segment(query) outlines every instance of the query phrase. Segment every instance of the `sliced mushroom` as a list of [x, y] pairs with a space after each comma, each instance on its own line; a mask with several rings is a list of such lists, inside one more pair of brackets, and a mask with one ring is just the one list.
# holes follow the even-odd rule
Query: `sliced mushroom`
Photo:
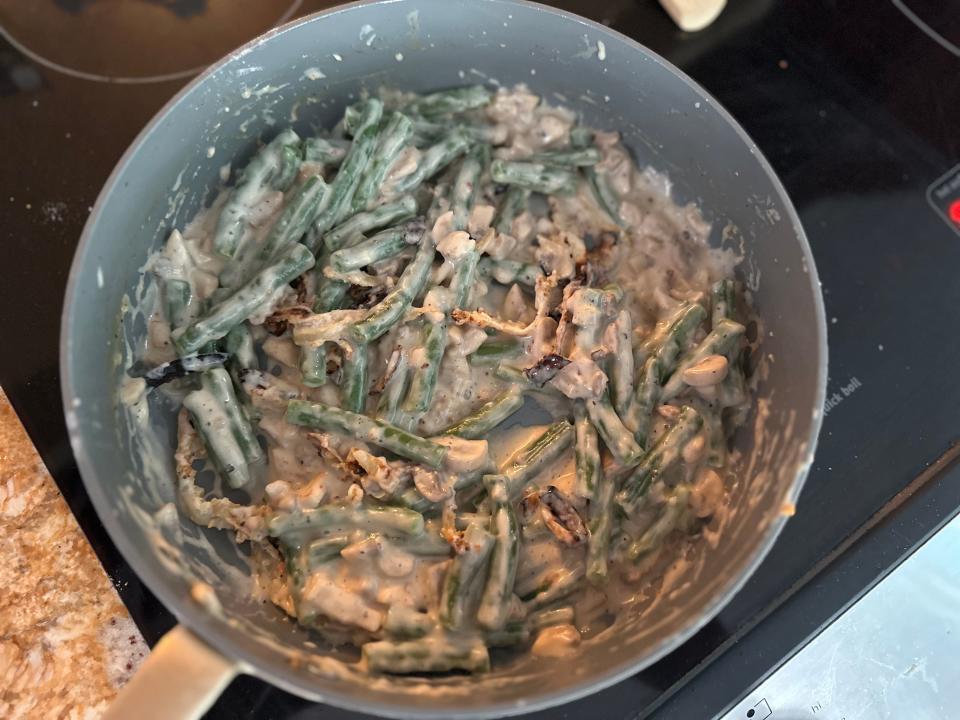
[[693, 387], [699, 388], [718, 384], [726, 378], [728, 371], [728, 359], [722, 355], [710, 355], [682, 371], [682, 379], [685, 383]]

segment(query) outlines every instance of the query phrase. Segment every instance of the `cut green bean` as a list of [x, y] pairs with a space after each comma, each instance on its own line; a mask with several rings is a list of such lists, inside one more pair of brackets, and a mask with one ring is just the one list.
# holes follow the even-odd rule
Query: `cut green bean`
[[613, 407], [610, 398], [609, 387], [599, 399], [586, 399], [586, 409], [591, 422], [597, 430], [605, 445], [621, 465], [633, 466], [642, 456], [643, 451], [636, 441], [632, 432], [625, 426]]
[[581, 497], [587, 499], [593, 498], [599, 480], [602, 476], [603, 471], [596, 429], [590, 420], [583, 400], [574, 402], [575, 454], [576, 480], [576, 494]]
[[456, 129], [424, 152], [415, 170], [408, 175], [400, 178], [396, 181], [394, 188], [395, 192], [404, 193], [411, 192], [467, 151], [470, 145], [470, 140], [467, 134], [461, 129]]
[[353, 198], [352, 206], [354, 213], [371, 207], [380, 195], [383, 183], [391, 167], [412, 136], [414, 126], [408, 117], [396, 112], [391, 114], [379, 136], [373, 156], [361, 179]]
[[575, 193], [578, 179], [577, 174], [569, 169], [537, 163], [513, 161], [508, 161], [497, 159], [491, 165], [491, 177], [496, 182], [511, 185], [516, 185], [532, 191], [550, 195], [569, 195]]
[[491, 99], [490, 92], [480, 85], [475, 85], [436, 92], [419, 97], [406, 108], [408, 112], [429, 118], [440, 115], [457, 114], [486, 105]]
[[716, 327], [723, 319], [734, 320], [737, 292], [736, 287], [736, 283], [733, 279], [727, 278], [714, 283], [711, 289], [711, 313], [712, 327]]
[[433, 673], [459, 670], [473, 673], [486, 672], [491, 668], [486, 645], [478, 638], [468, 638], [444, 639], [428, 637], [399, 642], [379, 641], [366, 643], [361, 648], [362, 657], [369, 672], [395, 674]]
[[522, 390], [513, 386], [502, 393], [448, 429], [443, 433], [469, 439], [480, 439], [485, 437], [494, 429], [518, 411], [524, 404], [524, 396]]
[[646, 447], [653, 410], [661, 401], [662, 385], [675, 369], [677, 359], [687, 344], [690, 336], [707, 315], [702, 306], [696, 303], [686, 303], [661, 325], [643, 345], [641, 349], [646, 356], [637, 381], [634, 399], [624, 417], [625, 425], [634, 432], [634, 436], [641, 447]]
[[517, 185], [510, 185], [505, 192], [498, 208], [494, 224], [495, 229], [501, 234], [512, 235], [513, 220], [527, 209], [531, 190]]
[[483, 633], [484, 641], [489, 648], [501, 648], [516, 647], [528, 643], [530, 638], [530, 630], [523, 623], [515, 622], [511, 622], [502, 629], [498, 630], [487, 631]]
[[378, 131], [378, 126], [382, 113], [382, 102], [374, 98], [365, 101], [361, 117], [358, 121], [357, 132], [335, 178], [331, 184], [329, 199], [324, 208], [315, 219], [312, 228], [312, 234], [308, 236], [307, 243], [311, 250], [317, 251], [323, 236], [326, 232], [344, 220], [350, 211], [353, 196], [364, 172], [374, 152]]
[[480, 188], [481, 177], [490, 160], [491, 148], [485, 144], [478, 144], [468, 152], [462, 162], [455, 178], [451, 193], [451, 209], [453, 213], [451, 224], [451, 230], [466, 230], [468, 217], [475, 204]]
[[516, 340], [511, 338], [505, 339], [489, 340], [480, 345], [477, 350], [470, 354], [469, 361], [474, 364], [498, 363], [504, 360], [510, 360], [519, 357], [524, 351], [523, 344]]
[[214, 248], [220, 254], [231, 258], [235, 255], [244, 236], [251, 207], [255, 204], [256, 200], [267, 190], [272, 179], [281, 171], [283, 147], [299, 142], [299, 137], [290, 129], [283, 131], [257, 153], [244, 169], [222, 209], [217, 224], [214, 236]]
[[731, 320], [723, 318], [717, 324], [698, 346], [678, 363], [675, 370], [668, 380], [664, 383], [661, 395], [662, 402], [667, 402], [687, 387], [682, 377], [685, 370], [711, 355], [727, 355], [738, 345], [745, 331], [744, 326]]
[[341, 249], [331, 254], [330, 259], [330, 266], [338, 272], [345, 273], [365, 267], [379, 261], [393, 257], [406, 249], [416, 245], [423, 233], [423, 223], [411, 223], [410, 225], [391, 228], [382, 231], [370, 238], [350, 247]]
[[[620, 199], [611, 184], [605, 172], [600, 172], [596, 167], [591, 166], [582, 168], [588, 184], [599, 208], [609, 216], [614, 223], [621, 227], [625, 227], [625, 222], [620, 212]], [[579, 127], [571, 130], [571, 144], [576, 148], [586, 148], [593, 143], [594, 132], [586, 128]]]
[[264, 457], [263, 452], [249, 419], [237, 398], [231, 377], [224, 368], [214, 368], [203, 373], [201, 377], [201, 387], [211, 394], [219, 403], [229, 421], [228, 431], [234, 436], [248, 464], [262, 461]]
[[324, 239], [325, 246], [332, 252], [337, 251], [354, 244], [349, 241], [372, 230], [382, 228], [411, 219], [416, 215], [416, 203], [413, 197], [409, 195], [405, 195], [394, 201], [388, 202], [367, 211], [358, 212], [341, 224], [325, 234]]
[[495, 538], [486, 583], [482, 593], [477, 615], [478, 624], [487, 631], [502, 630], [508, 617], [510, 600], [512, 595], [520, 549], [519, 526], [516, 513], [508, 493], [505, 478], [498, 476], [488, 476], [483, 479], [493, 506], [493, 512], [490, 522], [490, 529]]
[[409, 379], [407, 354], [401, 351], [397, 356], [396, 364], [389, 378], [385, 384], [378, 403], [377, 412], [377, 418], [388, 423], [396, 423], [398, 419], [397, 415], [402, 400], [406, 393]]
[[571, 594], [577, 587], [584, 576], [585, 572], [583, 565], [578, 565], [573, 568], [560, 568], [547, 572], [541, 581], [533, 591], [521, 596], [527, 608], [531, 612], [547, 606]]
[[165, 301], [164, 314], [172, 330], [185, 326], [192, 320], [191, 305], [193, 294], [191, 285], [188, 281], [170, 278], [163, 281], [162, 286]]
[[423, 330], [422, 354], [412, 368], [409, 386], [402, 407], [405, 412], [414, 414], [427, 411], [432, 403], [435, 392], [440, 367], [445, 350], [447, 335], [447, 328], [445, 319], [439, 322], [426, 324]]
[[350, 333], [355, 342], [368, 344], [381, 336], [397, 323], [410, 306], [413, 300], [421, 291], [426, 283], [435, 253], [433, 241], [429, 233], [424, 232], [421, 238], [419, 248], [415, 257], [406, 267], [400, 277], [395, 288], [382, 301], [372, 308], [365, 318], [352, 327]]
[[527, 160], [548, 165], [555, 165], [577, 167], [584, 167], [596, 165], [601, 159], [601, 152], [595, 147], [550, 150], [530, 156]]
[[413, 536], [420, 535], [424, 530], [424, 521], [421, 514], [406, 508], [388, 506], [376, 507], [359, 506], [350, 504], [328, 504], [312, 509], [303, 509], [292, 512], [277, 512], [267, 520], [268, 534], [272, 537], [283, 537], [306, 531], [322, 531], [341, 528], [354, 528], [387, 534], [397, 534]]
[[217, 397], [204, 388], [187, 394], [184, 398], [183, 405], [189, 412], [193, 425], [206, 447], [208, 457], [222, 478], [233, 488], [247, 487], [251, 484], [252, 475], [242, 447], [231, 430], [231, 418]]
[[194, 353], [209, 342], [224, 337], [231, 329], [262, 309], [278, 290], [314, 265], [313, 255], [302, 245], [296, 244], [278, 258], [276, 262], [262, 270], [227, 298], [217, 303], [198, 320], [187, 327], [174, 333], [174, 341], [180, 354], [187, 355]]
[[307, 231], [322, 208], [329, 188], [320, 176], [311, 176], [295, 192], [270, 230], [258, 255], [260, 261], [267, 262], [277, 254], [302, 238]]
[[341, 164], [346, 156], [350, 145], [350, 141], [317, 137], [304, 140], [304, 160], [314, 162], [318, 162], [329, 168], [336, 168]]
[[703, 425], [703, 417], [693, 408], [685, 405], [681, 410], [675, 424], [665, 432], [644, 456], [640, 463], [625, 479], [617, 496], [617, 501], [627, 514], [631, 515], [636, 511], [651, 485], [666, 474], [679, 461], [683, 447], [698, 433]]
[[286, 145], [281, 149], [280, 156], [280, 166], [278, 171], [271, 180], [271, 186], [273, 189], [285, 192], [291, 187], [297, 176], [302, 162], [301, 145], [298, 143], [294, 145]]
[[368, 386], [368, 373], [369, 353], [366, 345], [357, 345], [352, 347], [345, 353], [342, 368], [341, 393], [340, 404], [343, 409], [355, 413], [362, 413], [365, 408]]
[[645, 531], [641, 537], [629, 545], [626, 552], [627, 558], [632, 561], [637, 562], [661, 546], [665, 538], [672, 532], [680, 527], [689, 510], [688, 506], [689, 488], [682, 485], [678, 485], [668, 499], [655, 522]]
[[588, 543], [586, 562], [586, 575], [589, 582], [596, 586], [601, 586], [607, 582], [610, 557], [610, 548], [613, 526], [615, 522], [614, 501], [620, 477], [627, 471], [622, 469], [619, 474], [612, 475], [606, 472], [601, 465], [596, 477], [594, 496], [590, 504], [588, 525], [590, 532]]
[[573, 426], [565, 420], [550, 425], [544, 432], [521, 447], [500, 470], [505, 479], [508, 491], [511, 497], [517, 497], [527, 482], [535, 477], [568, 449], [573, 441], [575, 433]]
[[303, 549], [307, 571], [311, 571], [324, 564], [339, 557], [342, 550], [350, 544], [350, 536], [344, 533], [318, 538], [309, 542]]
[[440, 604], [439, 616], [442, 624], [449, 629], [459, 629], [464, 627], [472, 617], [477, 593], [483, 582], [484, 570], [495, 541], [494, 536], [478, 525], [471, 525], [466, 531], [463, 538], [463, 549], [452, 561], [445, 577]]
[[436, 625], [436, 621], [427, 613], [420, 612], [408, 606], [394, 604], [389, 607], [384, 620], [384, 631], [393, 639], [414, 639], [423, 637], [430, 633]]
[[627, 417], [634, 397], [634, 351], [632, 343], [633, 325], [629, 310], [620, 310], [613, 324], [616, 337], [616, 345], [608, 366], [611, 396], [614, 408], [621, 418]]
[[448, 448], [412, 434], [388, 423], [324, 404], [294, 400], [289, 403], [285, 419], [290, 423], [333, 432], [340, 432], [362, 441], [376, 445], [408, 459], [436, 468], [442, 467]]

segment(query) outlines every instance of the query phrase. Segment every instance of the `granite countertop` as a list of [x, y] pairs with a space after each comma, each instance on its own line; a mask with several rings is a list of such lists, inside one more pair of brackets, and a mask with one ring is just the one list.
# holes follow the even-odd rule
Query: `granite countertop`
[[147, 655], [147, 647], [3, 392], [0, 388], [0, 718], [97, 718]]

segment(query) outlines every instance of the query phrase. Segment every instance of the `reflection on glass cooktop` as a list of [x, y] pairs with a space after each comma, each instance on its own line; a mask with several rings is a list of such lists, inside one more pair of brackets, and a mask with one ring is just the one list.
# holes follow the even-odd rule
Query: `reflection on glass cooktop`
[[[783, 179], [807, 230], [823, 285], [830, 333], [830, 401], [814, 468], [793, 518], [768, 560], [732, 603], [688, 643], [655, 666], [593, 697], [536, 717], [596, 718], [648, 717], [671, 693], [692, 682], [707, 662], [724, 663], [721, 653], [812, 577], [836, 548], [872, 518], [957, 439], [960, 337], [946, 330], [960, 324], [960, 238], [951, 219], [951, 169], [960, 163], [956, 110], [960, 105], [960, 60], [957, 15], [933, 0], [774, 3], [770, 0], [742, 0], [731, 4], [714, 25], [699, 34], [680, 33], [653, 0], [558, 0], [553, 4], [595, 19], [633, 37], [675, 62], [707, 88], [745, 127]], [[75, 243], [101, 185], [130, 141], [156, 111], [196, 70], [280, 21], [334, 4], [308, 0], [266, 0], [240, 3], [233, 0], [35, 0], [0, 0], [0, 136], [7, 140], [0, 175], [0, 265], [9, 271], [0, 289], [0, 338], [17, 338], [17, 350], [0, 354], [0, 380], [148, 641], [155, 641], [173, 622], [117, 554], [89, 506], [70, 453], [61, 416], [56, 364], [59, 305]], [[309, 704], [248, 677], [234, 682], [209, 717], [315, 717]], [[322, 718], [357, 718], [340, 710], [324, 709]], [[728, 679], [731, 698], [746, 688]]]

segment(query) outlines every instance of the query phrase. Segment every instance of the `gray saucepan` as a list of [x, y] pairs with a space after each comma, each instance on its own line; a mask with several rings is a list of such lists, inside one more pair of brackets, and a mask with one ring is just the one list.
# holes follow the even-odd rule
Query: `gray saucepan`
[[[221, 60], [188, 85], [160, 111], [123, 156], [97, 200], [74, 258], [63, 310], [61, 357], [64, 404], [72, 445], [88, 492], [112, 539], [138, 575], [182, 624], [161, 643], [119, 700], [112, 717], [195, 717], [236, 672], [251, 673], [300, 696], [359, 711], [395, 717], [474, 718], [514, 714], [570, 701], [621, 680], [665, 656], [714, 616], [742, 586], [772, 546], [799, 492], [812, 459], [825, 391], [827, 349], [823, 306], [814, 263], [797, 215], [768, 162], [732, 117], [688, 77], [650, 51], [610, 29], [545, 6], [513, 0], [387, 0], [343, 6], [272, 30]], [[525, 83], [549, 101], [573, 107], [593, 127], [619, 130], [641, 166], [649, 165], [669, 175], [677, 201], [697, 203], [714, 227], [713, 242], [730, 243], [746, 255], [738, 271], [750, 290], [763, 327], [757, 412], [735, 441], [743, 456], [720, 543], [703, 543], [666, 592], [621, 614], [612, 629], [584, 643], [574, 660], [514, 660], [481, 677], [450, 677], [426, 683], [405, 678], [369, 678], [340, 662], [348, 652], [324, 648], [319, 638], [289, 621], [282, 612], [254, 597], [243, 555], [223, 532], [200, 530], [176, 512], [172, 462], [172, 412], [150, 399], [131, 406], [117, 399], [125, 364], [143, 342], [149, 326], [135, 301], [150, 297], [152, 279], [142, 267], [173, 227], [181, 227], [217, 193], [223, 164], [250, 156], [259, 141], [290, 122], [301, 133], [332, 124], [361, 91], [382, 86], [425, 91], [478, 82], [495, 86]]]

